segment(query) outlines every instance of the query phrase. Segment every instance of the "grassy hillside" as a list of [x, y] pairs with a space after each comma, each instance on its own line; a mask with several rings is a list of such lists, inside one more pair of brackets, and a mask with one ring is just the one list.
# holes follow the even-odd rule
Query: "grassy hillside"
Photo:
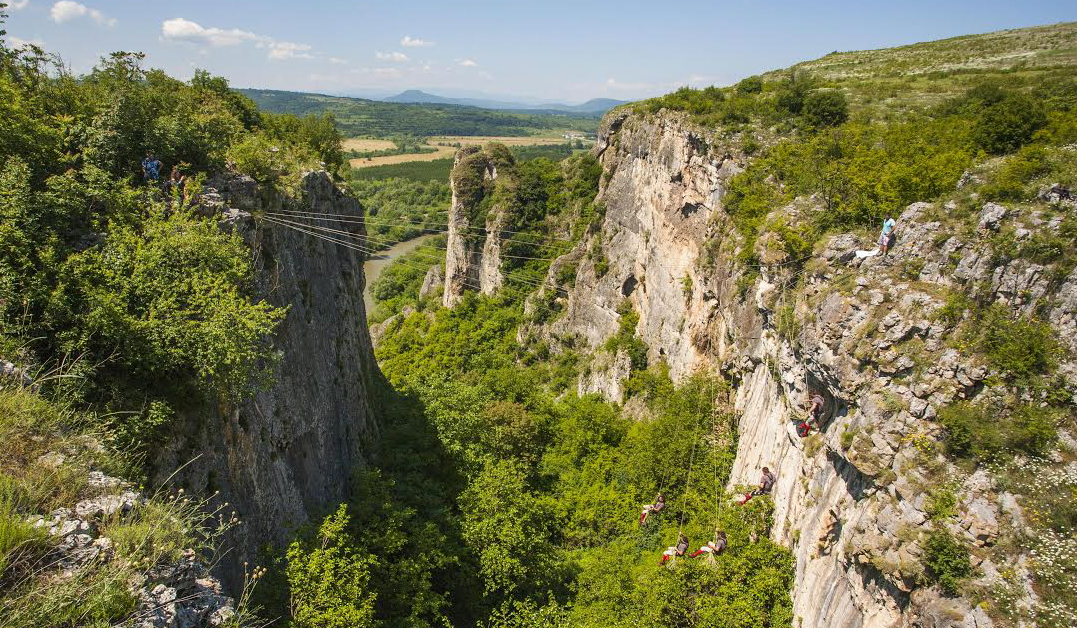
[[594, 131], [597, 127], [598, 117], [592, 114], [547, 114], [495, 111], [466, 106], [442, 104], [405, 104], [286, 91], [243, 89], [239, 92], [254, 100], [265, 111], [302, 115], [332, 113], [344, 135], [382, 137], [405, 135], [418, 136], [452, 135], [521, 136], [533, 134], [537, 132], [568, 128], [583, 131]]

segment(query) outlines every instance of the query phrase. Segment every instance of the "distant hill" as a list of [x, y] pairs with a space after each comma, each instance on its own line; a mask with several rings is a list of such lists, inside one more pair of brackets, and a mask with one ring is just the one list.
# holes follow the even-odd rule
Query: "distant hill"
[[599, 113], [590, 111], [534, 109], [498, 110], [457, 103], [433, 102], [415, 104], [344, 97], [310, 93], [255, 89], [237, 89], [253, 100], [263, 109], [272, 112], [302, 115], [332, 113], [342, 131], [349, 136], [389, 137], [406, 135], [419, 136], [455, 135], [496, 136], [524, 136], [549, 131], [570, 129], [593, 134], [597, 130]]
[[383, 102], [433, 104], [446, 104], [478, 107], [488, 109], [516, 111], [555, 112], [568, 112], [586, 114], [600, 115], [619, 105], [628, 102], [605, 98], [597, 98], [578, 105], [568, 105], [555, 103], [549, 104], [527, 104], [519, 102], [505, 101], [471, 98], [458, 98], [446, 97], [418, 90], [408, 90], [399, 94], [385, 98]]

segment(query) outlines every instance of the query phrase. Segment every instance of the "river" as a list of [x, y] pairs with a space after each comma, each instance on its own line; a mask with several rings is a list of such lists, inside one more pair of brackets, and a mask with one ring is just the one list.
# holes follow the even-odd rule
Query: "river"
[[424, 242], [434, 237], [438, 234], [427, 234], [408, 240], [402, 241], [387, 249], [372, 255], [364, 263], [363, 269], [366, 281], [366, 287], [364, 291], [364, 303], [368, 317], [373, 310], [374, 304], [371, 295], [372, 286], [382, 271], [398, 258], [414, 250]]

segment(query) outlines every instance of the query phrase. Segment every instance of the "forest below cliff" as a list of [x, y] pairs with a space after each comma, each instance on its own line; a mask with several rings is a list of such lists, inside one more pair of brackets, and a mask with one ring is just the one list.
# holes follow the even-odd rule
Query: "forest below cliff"
[[[734, 508], [725, 490], [738, 440], [729, 382], [720, 376], [688, 378], [676, 386], [639, 331], [639, 316], [627, 298], [617, 309], [619, 331], [595, 348], [578, 337], [553, 337], [541, 331], [562, 317], [585, 264], [600, 278], [609, 266], [603, 204], [594, 195], [613, 174], [595, 169], [592, 159], [514, 161], [496, 146], [484, 150], [500, 174], [493, 184], [468, 170], [464, 155], [453, 174], [458, 197], [485, 199], [468, 207], [470, 225], [485, 225], [495, 208], [508, 209], [513, 241], [499, 261], [506, 285], [491, 296], [478, 295], [465, 279], [463, 301], [444, 309], [440, 292], [420, 295], [426, 268], [439, 263], [437, 247], [414, 252], [383, 274], [374, 291], [381, 308], [377, 357], [396, 394], [391, 422], [405, 427], [383, 456], [377, 484], [387, 483], [421, 520], [435, 495], [442, 498], [437, 549], [453, 546], [452, 585], [442, 587], [437, 568], [428, 573], [429, 587], [443, 594], [444, 621], [483, 621], [492, 626], [734, 626], [795, 625], [787, 595], [793, 563], [787, 550], [772, 543], [769, 499]], [[1077, 88], [1070, 64], [1054, 54], [1016, 68], [950, 69], [907, 81], [892, 69], [909, 51], [878, 51], [865, 76], [838, 77], [812, 64], [745, 80], [729, 88], [685, 89], [613, 112], [641, 122], [686, 120], [716, 161], [735, 151], [745, 155], [746, 168], [732, 177], [723, 201], [730, 222], [708, 245], [700, 262], [707, 269], [728, 255], [736, 266], [737, 300], [748, 303], [768, 267], [782, 271], [780, 303], [821, 284], [850, 298], [855, 271], [827, 286], [821, 248], [840, 233], [873, 243], [878, 225], [917, 202], [935, 201], [949, 210], [932, 213], [935, 247], [959, 233], [985, 239], [995, 265], [1021, 260], [1044, 265], [1058, 291], [1077, 265], [1073, 210], [1045, 195], [1077, 186], [1071, 151], [1077, 136]], [[950, 599], [970, 598], [998, 625], [1069, 625], [1075, 609], [1073, 547], [1072, 450], [1060, 444], [1073, 427], [1073, 390], [1060, 369], [1071, 353], [1044, 313], [1012, 314], [976, 284], [943, 293], [945, 305], [932, 315], [950, 330], [946, 341], [993, 372], [989, 399], [941, 407], [930, 435], [905, 435], [912, 467], [871, 471], [881, 488], [914, 471], [928, 479], [924, 533], [898, 532], [923, 547], [910, 563], [871, 555], [871, 569]], [[1034, 525], [992, 548], [969, 544], [960, 531], [963, 488], [945, 474], [970, 474], [987, 472], [1037, 513]], [[306, 551], [328, 542], [372, 561], [365, 614], [393, 626], [397, 616], [378, 604], [396, 592], [377, 588], [386, 560], [362, 503], [354, 503], [330, 520], [338, 526], [312, 535]], [[1023, 542], [1051, 555], [1029, 567], [1038, 603], [1023, 607], [1012, 573], [985, 585], [980, 562]], [[624, 352], [630, 362], [623, 405], [579, 394], [579, 384], [603, 358]], [[710, 539], [716, 525], [729, 533], [730, 549], [714, 564], [683, 560], [670, 571], [655, 563], [683, 529], [695, 547]], [[977, 225], [984, 203], [1003, 203], [1044, 212], [1040, 228], [987, 230]], [[836, 449], [869, 471], [874, 464], [866, 453], [876, 426], [855, 426], [840, 433]], [[788, 306], [777, 309], [774, 324], [779, 337], [792, 344], [813, 314]], [[873, 272], [915, 281], [924, 270], [924, 260], [903, 258]], [[635, 515], [660, 490], [672, 506], [643, 528]], [[1059, 33], [1047, 27], [1043, 32], [999, 36], [1007, 47], [1037, 46]], [[1052, 477], [1053, 495], [1034, 488], [1020, 466], [1030, 459]], [[915, 382], [926, 359], [921, 345], [902, 346], [915, 370], [900, 381]], [[950, 63], [945, 43], [912, 47], [932, 63]], [[585, 261], [553, 262], [590, 241]], [[826, 453], [818, 434], [804, 443], [807, 456]], [[427, 463], [408, 441], [424, 432]], [[885, 408], [896, 415], [904, 403], [891, 394]], [[874, 319], [855, 330], [870, 339]], [[611, 149], [624, 139], [610, 131]], [[870, 352], [854, 358], [871, 366]], [[482, 226], [466, 238], [485, 238]]]

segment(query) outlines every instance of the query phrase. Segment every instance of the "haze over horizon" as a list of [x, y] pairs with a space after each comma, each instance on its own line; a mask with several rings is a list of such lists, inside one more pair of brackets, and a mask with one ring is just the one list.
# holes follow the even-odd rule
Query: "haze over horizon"
[[639, 1], [576, 3], [550, 0], [538, 8], [467, 0], [451, 3], [415, 2], [409, 11], [385, 3], [312, 0], [301, 6], [238, 0], [226, 3], [197, 0], [175, 5], [118, 0], [9, 0], [8, 45], [32, 42], [60, 55], [77, 74], [90, 70], [100, 57], [118, 49], [145, 51], [148, 65], [186, 79], [199, 67], [228, 78], [233, 86], [383, 97], [412, 88], [447, 96], [576, 103], [593, 98], [637, 99], [664, 93], [683, 85], [726, 85], [753, 74], [821, 56], [835, 50], [882, 48], [973, 33], [1076, 20], [1075, 6], [1062, 0], [1030, 0], [1019, 5], [1001, 0], [880, 3], [867, 11], [851, 0], [809, 3], [742, 0], [717, 3], [684, 0], [661, 7]]

